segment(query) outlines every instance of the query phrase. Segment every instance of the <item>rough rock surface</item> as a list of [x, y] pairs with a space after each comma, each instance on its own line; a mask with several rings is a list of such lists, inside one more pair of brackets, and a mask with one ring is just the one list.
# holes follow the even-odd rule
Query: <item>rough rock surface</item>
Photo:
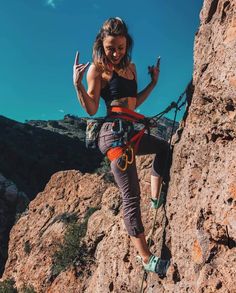
[[185, 125], [180, 141], [174, 147], [173, 161], [168, 199], [167, 213], [169, 221], [168, 232], [168, 242], [178, 275], [176, 283], [171, 292], [236, 292], [236, 150], [236, 24], [236, 1], [206, 0], [201, 11], [201, 25], [195, 40], [194, 57], [194, 67], [193, 84], [195, 88]]
[[[154, 274], [149, 274], [144, 286], [146, 293], [163, 292], [229, 293], [236, 292], [236, 167], [236, 56], [235, 52], [236, 42], [236, 1], [205, 0], [201, 14], [201, 25], [195, 40], [193, 85], [194, 90], [190, 107], [183, 123], [183, 130], [174, 147], [173, 158], [166, 208], [167, 222], [164, 213], [164, 208], [160, 208], [153, 238], [152, 251], [157, 254], [161, 253], [172, 258], [172, 264], [165, 279], [161, 280]], [[136, 253], [123, 226], [121, 203], [117, 188], [104, 180], [102, 175], [81, 174], [78, 170], [55, 173], [46, 187], [31, 203], [28, 210], [12, 229], [8, 260], [6, 266], [3, 279], [14, 277], [18, 288], [25, 284], [34, 286], [36, 292], [98, 293], [103, 292], [139, 292], [142, 278], [142, 268], [135, 260]], [[65, 269], [60, 272], [56, 268], [55, 252], [61, 247], [57, 243], [65, 244], [65, 234], [77, 214], [76, 223], [84, 224], [87, 212], [92, 207], [98, 208], [86, 221], [86, 235], [83, 235], [77, 255]], [[151, 157], [139, 157], [138, 164], [142, 195], [142, 211], [146, 232], [150, 231], [154, 214], [149, 210], [150, 181], [149, 177]], [[163, 240], [163, 225], [167, 223], [164, 242]]]
[[3, 272], [3, 268], [7, 258], [8, 243], [9, 233], [11, 228], [14, 223], [16, 214], [20, 214], [26, 207], [27, 203], [30, 201], [24, 192], [18, 190], [17, 186], [12, 182], [4, 177], [4, 176], [0, 174], [0, 276]]
[[[28, 211], [25, 212], [12, 229], [9, 250], [9, 256], [4, 274], [3, 279], [15, 278], [17, 289], [24, 285], [33, 286], [36, 292], [125, 292], [137, 292], [140, 285], [137, 276], [142, 276], [142, 269], [135, 259], [136, 253], [125, 230], [122, 218], [121, 199], [117, 187], [103, 180], [103, 175], [82, 174], [78, 171], [64, 171], [54, 174], [43, 192], [39, 193], [35, 200], [30, 203]], [[78, 215], [77, 223], [82, 222], [86, 212], [91, 207], [99, 208], [89, 217], [86, 235], [83, 239], [83, 244], [77, 254], [84, 255], [85, 263], [82, 263], [80, 258], [75, 258], [67, 268], [59, 274], [53, 273], [53, 265], [56, 265], [54, 255], [59, 248], [59, 244], [63, 242], [63, 236], [73, 215]], [[146, 227], [149, 231], [153, 215], [148, 207], [150, 183], [149, 172], [151, 161], [151, 157], [139, 157], [140, 174], [142, 181], [143, 200], [142, 204]], [[159, 231], [161, 227], [157, 223]]]

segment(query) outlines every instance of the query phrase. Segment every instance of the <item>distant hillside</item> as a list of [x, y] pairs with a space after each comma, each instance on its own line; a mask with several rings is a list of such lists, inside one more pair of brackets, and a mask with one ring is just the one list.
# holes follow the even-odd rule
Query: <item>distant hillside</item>
[[6, 178], [10, 179], [17, 185], [19, 189], [25, 192], [30, 198], [34, 198], [37, 193], [41, 191], [49, 180], [52, 174], [58, 171], [71, 169], [75, 169], [83, 172], [92, 172], [98, 168], [103, 157], [99, 152], [92, 152], [86, 149], [84, 142], [84, 137], [86, 121], [79, 119], [66, 118], [61, 121], [33, 121], [26, 123], [20, 123], [2, 116], [0, 116], [0, 171]]

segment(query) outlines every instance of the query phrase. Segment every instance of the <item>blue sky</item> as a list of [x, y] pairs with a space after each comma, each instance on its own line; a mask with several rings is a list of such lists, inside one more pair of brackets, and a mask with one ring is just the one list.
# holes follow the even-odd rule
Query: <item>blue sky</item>
[[[104, 0], [14, 0], [5, 1], [0, 0], [0, 45], [1, 49], [0, 60], [0, 114], [12, 119], [23, 122], [31, 119], [49, 120], [54, 119], [62, 119], [65, 114], [73, 114], [81, 117], [88, 116], [81, 107], [76, 97], [72, 82], [72, 68], [76, 50], [80, 51], [80, 61], [84, 63], [91, 60], [93, 42], [102, 23], [109, 17], [118, 16], [124, 19], [134, 40], [132, 59], [136, 66], [138, 74], [138, 87], [140, 91], [151, 80], [147, 72], [147, 66], [155, 63], [157, 56], [161, 55], [161, 71], [158, 85], [144, 104], [140, 106], [140, 112], [146, 115], [153, 115], [161, 111], [180, 95], [191, 77], [193, 68], [193, 47], [194, 37], [199, 25], [199, 15], [203, 0], [151, 0], [145, 1], [137, 0], [133, 1], [123, 0], [116, 1]], [[105, 107], [102, 101], [97, 116], [105, 116]], [[172, 118], [171, 114], [167, 117]]]

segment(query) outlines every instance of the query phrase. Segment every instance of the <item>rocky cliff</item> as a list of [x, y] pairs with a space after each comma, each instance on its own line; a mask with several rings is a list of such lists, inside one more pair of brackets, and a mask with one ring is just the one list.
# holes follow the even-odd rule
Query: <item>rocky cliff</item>
[[193, 83], [195, 88], [188, 114], [180, 141], [174, 146], [173, 162], [171, 173], [171, 179], [168, 197], [167, 215], [169, 220], [168, 231], [168, 241], [174, 263], [178, 272], [178, 276], [172, 292], [236, 292], [236, 181], [236, 67], [236, 1], [205, 0], [200, 16], [201, 20], [201, 25], [195, 39], [194, 56], [194, 66]]
[[[171, 257], [172, 263], [166, 278], [161, 280], [154, 274], [149, 274], [144, 283], [145, 292], [195, 292], [199, 293], [222, 292], [236, 292], [235, 282], [236, 276], [236, 149], [236, 56], [235, 52], [236, 42], [236, 1], [205, 0], [200, 16], [201, 24], [195, 40], [193, 84], [194, 88], [191, 104], [183, 122], [181, 134], [175, 141], [166, 207], [159, 210], [151, 249], [155, 253]], [[9, 285], [6, 280], [14, 279], [17, 288], [34, 288], [34, 292], [66, 292], [70, 293], [111, 292], [140, 292], [143, 273], [141, 265], [136, 262], [136, 252], [131, 244], [123, 225], [121, 200], [116, 186], [104, 180], [104, 175], [90, 174], [77, 171], [64, 171], [54, 174], [44, 190], [30, 203], [29, 208], [21, 217], [13, 228], [10, 236], [9, 255], [2, 281]], [[146, 232], [150, 231], [154, 215], [149, 207], [150, 185], [149, 175], [151, 162], [151, 156], [137, 158], [142, 194], [142, 211]]]

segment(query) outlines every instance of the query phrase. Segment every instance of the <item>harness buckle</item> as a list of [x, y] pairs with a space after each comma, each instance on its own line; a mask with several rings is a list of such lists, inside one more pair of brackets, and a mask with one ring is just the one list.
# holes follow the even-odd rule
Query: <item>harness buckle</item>
[[116, 135], [123, 135], [124, 132], [122, 124], [122, 120], [120, 119], [115, 119], [112, 124], [111, 132]]

